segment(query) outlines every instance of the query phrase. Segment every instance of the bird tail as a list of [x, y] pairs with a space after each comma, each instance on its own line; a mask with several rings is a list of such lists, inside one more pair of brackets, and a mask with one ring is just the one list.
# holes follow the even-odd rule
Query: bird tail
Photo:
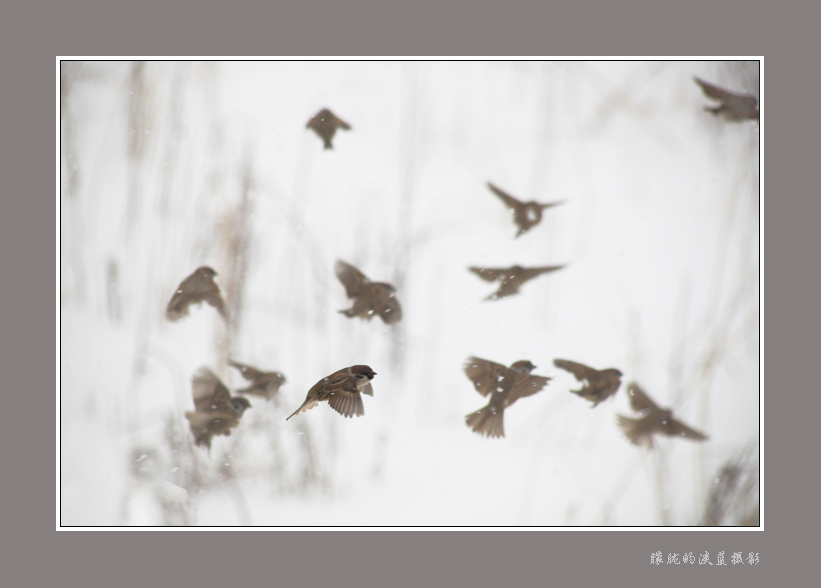
[[337, 311], [341, 314], [342, 314], [347, 317], [351, 318], [355, 317], [355, 314], [353, 308], [349, 309], [346, 309]]
[[318, 405], [320, 401], [314, 400], [310, 401], [306, 400], [296, 411], [286, 418], [286, 421], [293, 417], [301, 413], [311, 409]]
[[622, 430], [626, 438], [635, 445], [642, 446], [652, 449], [653, 445], [652, 439], [652, 435], [648, 433], [642, 425], [642, 420], [629, 418], [622, 415], [617, 415], [617, 423]]
[[504, 432], [503, 417], [504, 411], [488, 404], [488, 405], [466, 416], [465, 419], [467, 426], [477, 433], [491, 438], [498, 437], [505, 437]]

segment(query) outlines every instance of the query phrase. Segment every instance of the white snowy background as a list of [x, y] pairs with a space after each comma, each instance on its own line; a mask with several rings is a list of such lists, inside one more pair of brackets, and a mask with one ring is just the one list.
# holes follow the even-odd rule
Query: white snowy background
[[[711, 504], [724, 504], [720, 524], [735, 524], [759, 507], [759, 123], [728, 123], [702, 110], [709, 102], [692, 79], [695, 75], [733, 89], [759, 94], [758, 62], [167, 62], [63, 62], [60, 67], [60, 284], [59, 490], [61, 525], [480, 526], [701, 525]], [[232, 436], [215, 438], [210, 452], [194, 446], [183, 412], [192, 409], [190, 375], [206, 364], [233, 390], [246, 384], [225, 362], [228, 358], [282, 373], [288, 378], [276, 402], [255, 399]], [[552, 382], [542, 391], [505, 411], [505, 439], [485, 439], [467, 429], [463, 416], [485, 405], [461, 369], [470, 354], [506, 364], [529, 358]], [[635, 380], [661, 405], [710, 437], [704, 444], [661, 437], [653, 453], [631, 445], [616, 427], [616, 413], [632, 415], [624, 388]], [[397, 327], [349, 319], [336, 312], [351, 305], [332, 269], [337, 258], [354, 264], [373, 280], [395, 283], [405, 316]], [[285, 422], [315, 382], [338, 368], [365, 363], [378, 372], [362, 418], [344, 419], [324, 404]], [[228, 325], [206, 304], [177, 324], [165, 320], [164, 308], [180, 281], [201, 265], [212, 265], [235, 321]], [[572, 393], [576, 379], [551, 364], [558, 357], [625, 372], [620, 392], [595, 408]], [[469, 265], [504, 267], [567, 263], [566, 269], [532, 280], [513, 298], [484, 302], [495, 287], [467, 271]], [[488, 180], [523, 200], [566, 201], [545, 213], [542, 223], [518, 239], [509, 211], [486, 187]], [[338, 132], [328, 152], [305, 122], [325, 106], [354, 127]], [[731, 465], [738, 476], [720, 476]]]

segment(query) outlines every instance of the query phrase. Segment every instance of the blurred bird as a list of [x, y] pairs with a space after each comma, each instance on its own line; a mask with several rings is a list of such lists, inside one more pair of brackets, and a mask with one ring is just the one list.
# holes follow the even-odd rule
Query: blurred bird
[[229, 364], [238, 369], [243, 377], [252, 384], [246, 388], [239, 389], [235, 392], [242, 394], [247, 394], [267, 399], [271, 399], [278, 393], [281, 386], [286, 382], [286, 378], [279, 372], [264, 372], [248, 365], [231, 360], [229, 360]]
[[354, 300], [352, 308], [338, 311], [349, 318], [358, 317], [370, 321], [375, 314], [380, 316], [384, 323], [393, 324], [401, 320], [402, 316], [401, 307], [396, 297], [396, 288], [388, 283], [372, 282], [361, 272], [353, 266], [338, 259], [335, 266], [336, 275], [345, 288], [347, 297]]
[[505, 409], [520, 399], [537, 393], [550, 381], [549, 377], [530, 375], [530, 372], [537, 367], [527, 360], [516, 361], [508, 368], [501, 364], [475, 357], [470, 357], [463, 368], [467, 376], [472, 381], [477, 392], [483, 396], [491, 396], [488, 404], [481, 409], [470, 414], [465, 417], [466, 424], [476, 433], [490, 437], [504, 437], [503, 415]]
[[328, 108], [323, 108], [308, 121], [306, 128], [312, 129], [323, 141], [324, 145], [324, 149], [333, 149], [332, 141], [337, 129], [350, 130], [351, 126], [347, 123], [335, 115]]
[[218, 285], [214, 282], [214, 278], [217, 274], [213, 269], [207, 266], [202, 266], [196, 270], [181, 283], [167, 306], [166, 317], [172, 321], [176, 321], [188, 315], [190, 305], [205, 302], [217, 309], [224, 319], [228, 320], [228, 313]]
[[695, 76], [694, 79], [701, 88], [705, 95], [713, 99], [720, 101], [720, 105], [713, 107], [705, 107], [705, 109], [717, 116], [722, 116], [729, 121], [759, 120], [759, 110], [758, 99], [753, 95], [736, 93], [722, 88], [702, 80]]
[[516, 238], [538, 224], [542, 218], [542, 210], [562, 204], [563, 200], [549, 203], [541, 203], [533, 201], [527, 202], [520, 201], [492, 184], [488, 182], [488, 188], [495, 194], [505, 203], [512, 213], [514, 222], [519, 228]]
[[626, 437], [635, 445], [644, 446], [649, 449], [653, 449], [653, 434], [661, 434], [672, 437], [681, 437], [698, 441], [703, 441], [709, 438], [703, 434], [688, 427], [672, 417], [672, 411], [668, 409], [663, 409], [656, 405], [635, 382], [628, 385], [627, 391], [632, 409], [642, 414], [640, 418], [634, 419], [617, 414], [617, 420]]
[[582, 389], [570, 391], [592, 402], [594, 407], [616, 393], [620, 386], [622, 373], [617, 369], [613, 368], [598, 370], [576, 362], [562, 359], [554, 359], [554, 365], [571, 373], [583, 384]]
[[203, 445], [210, 449], [211, 441], [214, 436], [221, 435], [229, 436], [232, 429], [238, 425], [241, 417], [246, 409], [250, 408], [250, 403], [245, 397], [232, 397], [229, 390], [213, 372], [206, 367], [201, 367], [194, 375], [192, 379], [192, 387], [195, 410], [184, 413], [189, 422], [191, 431], [195, 439], [196, 446]]
[[355, 365], [350, 367], [339, 370], [317, 382], [309, 391], [304, 402], [294, 413], [287, 417], [286, 421], [292, 417], [313, 408], [321, 402], [327, 401], [332, 408], [346, 418], [364, 415], [364, 409], [361, 393], [373, 396], [373, 390], [370, 382], [376, 374], [368, 365]]
[[500, 285], [498, 290], [489, 296], [484, 300], [493, 300], [517, 294], [524, 283], [542, 274], [552, 272], [564, 268], [564, 265], [547, 266], [531, 268], [524, 268], [517, 265], [507, 268], [488, 268], [468, 267], [469, 270], [488, 282], [500, 281]]

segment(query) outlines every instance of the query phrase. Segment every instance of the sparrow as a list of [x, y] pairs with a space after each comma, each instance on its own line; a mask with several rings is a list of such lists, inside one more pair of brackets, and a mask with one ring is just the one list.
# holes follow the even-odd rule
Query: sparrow
[[364, 415], [364, 409], [361, 393], [373, 396], [373, 390], [370, 382], [376, 374], [368, 365], [355, 365], [350, 367], [341, 369], [317, 382], [309, 391], [304, 402], [294, 413], [287, 417], [286, 421], [294, 416], [317, 406], [320, 402], [327, 401], [332, 408], [346, 418]]
[[188, 315], [190, 305], [205, 302], [217, 309], [224, 319], [227, 320], [228, 314], [219, 286], [214, 282], [214, 278], [217, 274], [215, 270], [207, 266], [202, 266], [185, 279], [179, 286], [167, 306], [166, 315], [169, 320], [176, 321]]
[[229, 390], [217, 376], [208, 367], [201, 367], [192, 377], [192, 393], [195, 411], [186, 411], [185, 416], [189, 421], [191, 431], [195, 439], [196, 446], [203, 445], [210, 449], [211, 441], [214, 436], [221, 435], [229, 436], [232, 429], [238, 425], [241, 417], [246, 409], [250, 408], [250, 403], [245, 397], [232, 397]]
[[504, 437], [503, 415], [505, 409], [521, 398], [538, 393], [551, 378], [540, 376], [530, 375], [530, 372], [537, 367], [527, 360], [515, 361], [509, 368], [494, 362], [476, 357], [470, 357], [465, 364], [464, 369], [466, 375], [472, 381], [477, 392], [483, 396], [491, 396], [488, 404], [481, 409], [470, 414], [465, 417], [466, 424], [476, 433], [490, 437]]
[[644, 446], [649, 449], [653, 449], [653, 434], [661, 434], [672, 437], [681, 437], [697, 441], [703, 441], [709, 439], [704, 434], [688, 427], [672, 417], [672, 411], [668, 409], [663, 409], [656, 405], [635, 382], [628, 385], [627, 391], [632, 409], [642, 414], [638, 419], [629, 418], [622, 415], [617, 415], [617, 420], [626, 437], [635, 445]]
[[542, 218], [542, 210], [562, 204], [563, 200], [549, 203], [541, 203], [533, 201], [527, 202], [520, 201], [492, 184], [488, 182], [487, 187], [504, 202], [510, 210], [513, 216], [513, 220], [519, 229], [515, 237], [516, 238], [538, 224]]
[[487, 300], [493, 300], [517, 294], [524, 283], [544, 273], [552, 272], [566, 267], [563, 265], [547, 266], [531, 268], [524, 268], [517, 265], [507, 268], [487, 268], [469, 267], [468, 269], [483, 279], [490, 282], [500, 281], [500, 285], [498, 290], [484, 299]]
[[323, 108], [308, 121], [306, 128], [312, 129], [323, 141], [324, 145], [324, 149], [333, 149], [332, 140], [338, 128], [346, 130], [350, 130], [351, 126], [347, 123], [335, 115], [328, 108]]
[[576, 362], [556, 358], [553, 363], [557, 367], [572, 373], [576, 379], [583, 383], [582, 389], [570, 391], [592, 402], [594, 407], [616, 393], [620, 386], [622, 373], [617, 369], [613, 368], [598, 370]]
[[713, 99], [720, 101], [720, 105], [713, 107], [705, 107], [705, 109], [717, 116], [723, 116], [727, 121], [759, 120], [759, 110], [758, 99], [753, 95], [736, 93], [717, 86], [702, 80], [697, 77], [694, 77], [695, 82], [700, 86], [705, 95]]
[[239, 370], [242, 376], [252, 384], [246, 388], [240, 389], [235, 392], [242, 394], [247, 394], [260, 397], [267, 399], [271, 399], [278, 393], [281, 386], [286, 382], [286, 378], [279, 372], [264, 372], [248, 365], [231, 360], [228, 363]]
[[396, 288], [388, 283], [372, 282], [361, 272], [353, 266], [338, 259], [335, 266], [336, 275], [345, 288], [347, 297], [354, 300], [352, 308], [338, 311], [348, 317], [359, 317], [370, 322], [375, 313], [387, 324], [393, 324], [401, 320], [402, 316], [401, 307], [396, 297]]

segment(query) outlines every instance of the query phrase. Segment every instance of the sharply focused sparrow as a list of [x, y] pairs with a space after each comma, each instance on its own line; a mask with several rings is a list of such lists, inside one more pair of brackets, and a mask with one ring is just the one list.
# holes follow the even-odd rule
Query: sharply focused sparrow
[[730, 91], [694, 77], [694, 79], [701, 88], [705, 95], [716, 100], [720, 101], [720, 105], [713, 107], [705, 107], [705, 109], [717, 116], [722, 116], [729, 121], [759, 120], [759, 109], [758, 100], [754, 95], [737, 93]]
[[355, 365], [350, 367], [339, 370], [317, 382], [309, 391], [304, 402], [294, 413], [287, 417], [286, 421], [292, 417], [313, 408], [321, 402], [327, 401], [331, 407], [346, 418], [364, 415], [364, 408], [361, 395], [363, 393], [373, 397], [373, 390], [370, 382], [376, 374], [368, 365]]
[[184, 413], [189, 422], [191, 431], [195, 439], [196, 445], [204, 445], [210, 449], [212, 437], [219, 435], [229, 436], [232, 429], [237, 426], [244, 411], [252, 406], [245, 397], [232, 397], [229, 390], [213, 372], [206, 367], [201, 367], [194, 375], [192, 379], [192, 390], [195, 410]]
[[632, 443], [653, 449], [653, 434], [661, 434], [672, 437], [681, 437], [702, 442], [708, 438], [702, 433], [688, 427], [672, 417], [672, 411], [668, 409], [663, 409], [656, 405], [636, 383], [630, 383], [627, 390], [633, 410], [643, 414], [636, 419], [626, 417], [622, 415], [617, 415], [617, 420], [625, 435]]
[[490, 437], [504, 437], [504, 410], [519, 399], [538, 393], [551, 378], [529, 374], [536, 367], [529, 360], [522, 360], [515, 362], [509, 367], [487, 360], [471, 356], [463, 367], [467, 377], [472, 381], [477, 392], [483, 396], [491, 396], [488, 404], [481, 409], [470, 414], [465, 417], [466, 424], [476, 433]]
[[185, 279], [178, 287], [167, 307], [166, 315], [169, 320], [176, 321], [188, 315], [190, 306], [204, 302], [216, 308], [227, 321], [227, 310], [218, 285], [214, 282], [214, 278], [217, 274], [213, 269], [207, 266], [202, 266]]
[[516, 265], [508, 268], [487, 268], [469, 267], [468, 269], [483, 279], [489, 282], [500, 281], [500, 285], [498, 290], [484, 300], [493, 300], [517, 294], [524, 283], [542, 274], [552, 272], [564, 268], [564, 265], [547, 266], [530, 268], [526, 268]]
[[353, 266], [338, 259], [335, 266], [336, 275], [345, 288], [347, 296], [354, 301], [352, 308], [338, 311], [348, 317], [358, 317], [370, 321], [376, 313], [387, 324], [397, 323], [402, 317], [401, 307], [396, 297], [396, 288], [388, 283], [372, 282], [361, 272]]
[[323, 141], [324, 145], [324, 149], [333, 149], [332, 141], [337, 129], [350, 130], [351, 126], [347, 123], [335, 115], [328, 108], [323, 108], [308, 121], [306, 128], [311, 128]]
[[539, 223], [542, 218], [542, 210], [559, 205], [564, 201], [559, 201], [548, 203], [541, 203], [533, 201], [527, 202], [520, 201], [492, 184], [488, 183], [488, 188], [495, 194], [505, 203], [512, 213], [514, 222], [520, 228], [515, 236], [518, 237]]
[[592, 402], [594, 407], [616, 393], [620, 386], [622, 373], [617, 369], [613, 368], [598, 370], [576, 362], [560, 359], [554, 359], [554, 365], [571, 373], [583, 384], [582, 389], [570, 391]]
[[286, 379], [280, 372], [264, 372], [248, 365], [231, 360], [229, 360], [229, 364], [238, 369], [243, 377], [252, 384], [246, 388], [236, 390], [237, 393], [253, 395], [267, 399], [271, 399], [278, 393], [281, 386], [285, 383]]

